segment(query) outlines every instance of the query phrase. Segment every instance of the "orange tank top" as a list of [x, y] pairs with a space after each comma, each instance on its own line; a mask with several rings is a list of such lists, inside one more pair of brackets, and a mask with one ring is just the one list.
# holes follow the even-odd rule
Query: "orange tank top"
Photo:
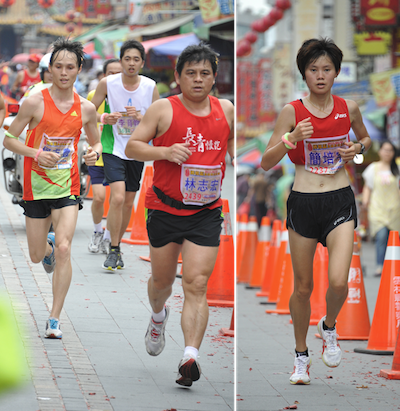
[[31, 157], [25, 157], [24, 164], [24, 179], [23, 200], [28, 201], [46, 199], [56, 199], [80, 194], [80, 182], [78, 166], [78, 143], [81, 133], [82, 121], [80, 96], [74, 92], [74, 103], [67, 113], [62, 113], [55, 104], [48, 89], [44, 89], [42, 93], [44, 101], [44, 113], [42, 119], [36, 127], [27, 131], [26, 145], [35, 148], [41, 148], [45, 151], [55, 151], [62, 156], [55, 167], [50, 169], [43, 167]]

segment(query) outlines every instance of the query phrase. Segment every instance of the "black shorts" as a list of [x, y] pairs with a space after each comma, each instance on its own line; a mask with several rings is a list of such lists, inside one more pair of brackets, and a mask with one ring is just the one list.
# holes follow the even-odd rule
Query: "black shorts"
[[23, 201], [19, 204], [24, 208], [24, 215], [31, 218], [46, 218], [51, 215], [51, 209], [59, 209], [64, 207], [69, 206], [79, 205], [79, 210], [83, 209], [83, 202], [81, 198], [77, 196], [73, 195], [72, 196], [56, 199], [48, 199], [28, 201]]
[[146, 224], [150, 243], [154, 248], [162, 247], [169, 243], [173, 242], [182, 245], [184, 238], [200, 246], [210, 246], [215, 247], [219, 246], [221, 229], [224, 220], [222, 212], [222, 206], [211, 210], [207, 208], [189, 216], [178, 216], [163, 211], [148, 209], [146, 215]]
[[119, 181], [125, 181], [126, 191], [131, 192], [137, 192], [140, 187], [140, 182], [144, 163], [134, 160], [128, 160], [122, 159], [112, 154], [103, 153], [104, 171], [105, 179], [108, 184]]
[[88, 169], [89, 174], [91, 182], [92, 185], [97, 184], [101, 184], [104, 186], [108, 186], [108, 184], [105, 180], [104, 171], [104, 167], [102, 166], [89, 166]]
[[339, 225], [348, 221], [354, 220], [356, 229], [357, 225], [357, 213], [354, 194], [350, 186], [338, 190], [321, 193], [304, 193], [293, 191], [290, 194], [287, 201], [287, 227], [292, 229], [297, 233], [306, 238], [315, 238], [326, 247], [326, 238], [331, 231]]

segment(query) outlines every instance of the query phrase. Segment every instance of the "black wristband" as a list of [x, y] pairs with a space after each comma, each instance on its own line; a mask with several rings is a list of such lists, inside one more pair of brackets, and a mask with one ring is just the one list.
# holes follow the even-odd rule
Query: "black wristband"
[[97, 162], [99, 160], [100, 156], [100, 155], [97, 151], [93, 151], [96, 153], [97, 157]]

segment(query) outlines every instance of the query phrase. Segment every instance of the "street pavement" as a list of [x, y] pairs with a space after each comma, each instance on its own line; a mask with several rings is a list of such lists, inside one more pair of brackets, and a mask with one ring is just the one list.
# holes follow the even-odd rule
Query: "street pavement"
[[[150, 307], [147, 296], [147, 281], [150, 275], [150, 263], [139, 258], [149, 255], [149, 246], [121, 244], [125, 268], [116, 272], [106, 271], [101, 268], [106, 255], [89, 253], [87, 248], [93, 229], [89, 200], [84, 200], [84, 208], [79, 213], [77, 226], [72, 245], [72, 258], [73, 278], [61, 317], [62, 340], [50, 340], [42, 338], [52, 301], [51, 286], [51, 275], [46, 274], [41, 264], [32, 264], [29, 257], [22, 208], [11, 203], [11, 196], [6, 191], [1, 177], [0, 195], [0, 296], [11, 299], [17, 320], [21, 328], [21, 337], [26, 349], [28, 366], [22, 387], [0, 395], [0, 411], [65, 410], [69, 411], [98, 410], [111, 411], [139, 411], [188, 410], [229, 411], [234, 409], [234, 338], [219, 335], [221, 327], [229, 328], [233, 309], [210, 307], [210, 315], [205, 337], [200, 348], [199, 362], [203, 372], [200, 379], [189, 389], [175, 384], [178, 364], [183, 354], [184, 344], [180, 323], [183, 295], [181, 280], [177, 277], [168, 303], [171, 311], [166, 330], [166, 347], [160, 356], [152, 357], [145, 351], [144, 338], [150, 317]], [[233, 167], [228, 166], [222, 194], [233, 205]]]
[[[314, 335], [317, 331], [317, 326], [310, 326], [307, 341], [312, 362], [310, 369], [311, 384], [307, 386], [290, 385], [289, 378], [293, 370], [294, 354], [294, 337], [289, 315], [265, 314], [266, 309], [274, 308], [274, 305], [263, 305], [259, 303], [267, 299], [254, 296], [257, 290], [247, 288], [242, 284], [238, 284], [236, 288], [237, 319], [236, 374], [236, 411], [276, 411], [295, 405], [299, 411], [392, 411], [400, 409], [400, 381], [388, 380], [378, 375], [381, 369], [392, 369], [393, 356], [384, 356], [355, 353], [353, 348], [366, 348], [369, 341], [339, 341], [343, 352], [342, 362], [338, 368], [328, 368], [321, 360], [322, 341]], [[361, 263], [364, 275], [364, 283], [370, 320], [372, 322], [373, 315], [381, 278], [373, 277], [375, 253], [374, 245], [370, 242], [363, 242], [361, 250]]]

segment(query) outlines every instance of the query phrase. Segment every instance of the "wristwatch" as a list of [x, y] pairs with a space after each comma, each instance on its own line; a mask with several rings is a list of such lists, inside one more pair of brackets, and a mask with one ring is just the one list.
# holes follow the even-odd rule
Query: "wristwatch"
[[364, 144], [360, 141], [356, 142], [361, 145], [361, 151], [357, 154], [363, 154], [365, 152], [365, 148]]
[[100, 155], [96, 150], [95, 152], [97, 156], [97, 160], [95, 161], [98, 161], [100, 157]]

